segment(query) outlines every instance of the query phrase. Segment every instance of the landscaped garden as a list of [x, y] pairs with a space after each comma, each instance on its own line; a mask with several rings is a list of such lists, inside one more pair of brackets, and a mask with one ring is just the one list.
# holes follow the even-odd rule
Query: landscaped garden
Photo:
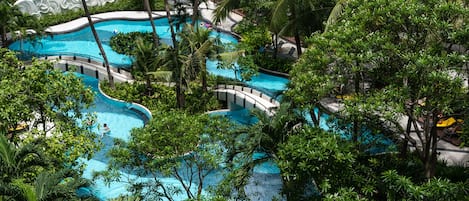
[[[468, 77], [469, 5], [463, 1], [346, 0], [342, 1], [243, 1], [225, 0], [213, 2], [195, 1], [174, 4], [167, 1], [143, 1], [121, 0], [88, 9], [84, 0], [81, 9], [54, 14], [44, 14], [38, 18], [21, 13], [11, 0], [0, 2], [2, 45], [0, 52], [0, 200], [465, 200], [469, 199], [468, 172], [469, 149], [465, 147], [467, 141], [469, 102]], [[45, 32], [47, 27], [71, 21], [84, 16], [87, 21], [67, 33]], [[136, 11], [130, 16], [118, 16], [119, 20], [99, 18], [102, 22], [92, 23], [89, 15], [114, 11]], [[242, 15], [242, 20], [228, 30], [223, 30], [234, 17], [227, 14], [232, 11]], [[124, 20], [143, 14], [145, 19]], [[150, 16], [151, 9], [161, 11]], [[280, 105], [267, 108], [265, 104], [276, 104]], [[213, 13], [214, 19], [203, 18]]]

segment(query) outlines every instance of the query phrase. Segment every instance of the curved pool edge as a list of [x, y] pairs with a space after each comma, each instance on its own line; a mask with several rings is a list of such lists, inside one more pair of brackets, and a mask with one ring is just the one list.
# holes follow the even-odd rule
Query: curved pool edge
[[146, 107], [140, 104], [133, 102], [128, 102], [114, 98], [108, 95], [102, 90], [99, 81], [98, 83], [98, 89], [101, 94], [108, 99], [114, 101], [119, 102], [125, 104], [128, 109], [138, 113], [142, 115], [143, 114], [146, 119], [146, 121], [144, 118], [144, 122], [145, 124], [148, 120], [152, 119], [152, 115], [150, 110]]
[[[91, 15], [91, 17], [94, 23], [111, 20], [149, 20], [148, 13], [145, 11], [115, 11], [113, 12], [108, 12]], [[89, 25], [88, 21], [86, 17], [81, 17], [68, 22], [67, 22], [51, 26], [45, 29], [46, 32], [53, 34], [62, 34], [71, 32], [79, 30], [84, 28]], [[163, 11], [153, 11], [152, 13], [154, 19], [162, 18], [166, 17], [166, 13]]]
[[288, 78], [291, 76], [287, 73], [280, 72], [278, 71], [270, 70], [265, 68], [259, 67], [259, 71], [261, 72], [275, 76], [277, 76], [285, 78], [289, 79]]

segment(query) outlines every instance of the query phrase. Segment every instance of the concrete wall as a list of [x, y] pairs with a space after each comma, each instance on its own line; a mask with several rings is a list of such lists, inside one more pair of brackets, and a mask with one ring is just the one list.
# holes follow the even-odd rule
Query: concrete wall
[[[54, 14], [69, 10], [82, 9], [82, 4], [81, 0], [17, 0], [14, 5], [18, 6], [21, 12], [31, 14], [39, 17], [43, 14], [54, 13]], [[86, 0], [88, 7], [103, 5], [107, 3], [117, 1], [115, 0]]]

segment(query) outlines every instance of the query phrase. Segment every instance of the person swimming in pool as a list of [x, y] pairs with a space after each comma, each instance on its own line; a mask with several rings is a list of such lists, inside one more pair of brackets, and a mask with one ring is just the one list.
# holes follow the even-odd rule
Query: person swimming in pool
[[109, 134], [111, 131], [107, 124], [105, 123], [104, 122], [103, 127], [102, 138], [105, 134]]

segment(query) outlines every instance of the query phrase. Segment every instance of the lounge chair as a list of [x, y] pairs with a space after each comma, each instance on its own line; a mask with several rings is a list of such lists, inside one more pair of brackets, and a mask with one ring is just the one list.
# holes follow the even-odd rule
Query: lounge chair
[[293, 54], [296, 50], [296, 48], [295, 47], [291, 47], [288, 53], [289, 56], [293, 56]]
[[441, 119], [438, 121], [436, 126], [439, 128], [444, 128], [449, 127], [456, 123], [458, 121], [453, 117], [448, 117], [450, 118], [442, 119]]

